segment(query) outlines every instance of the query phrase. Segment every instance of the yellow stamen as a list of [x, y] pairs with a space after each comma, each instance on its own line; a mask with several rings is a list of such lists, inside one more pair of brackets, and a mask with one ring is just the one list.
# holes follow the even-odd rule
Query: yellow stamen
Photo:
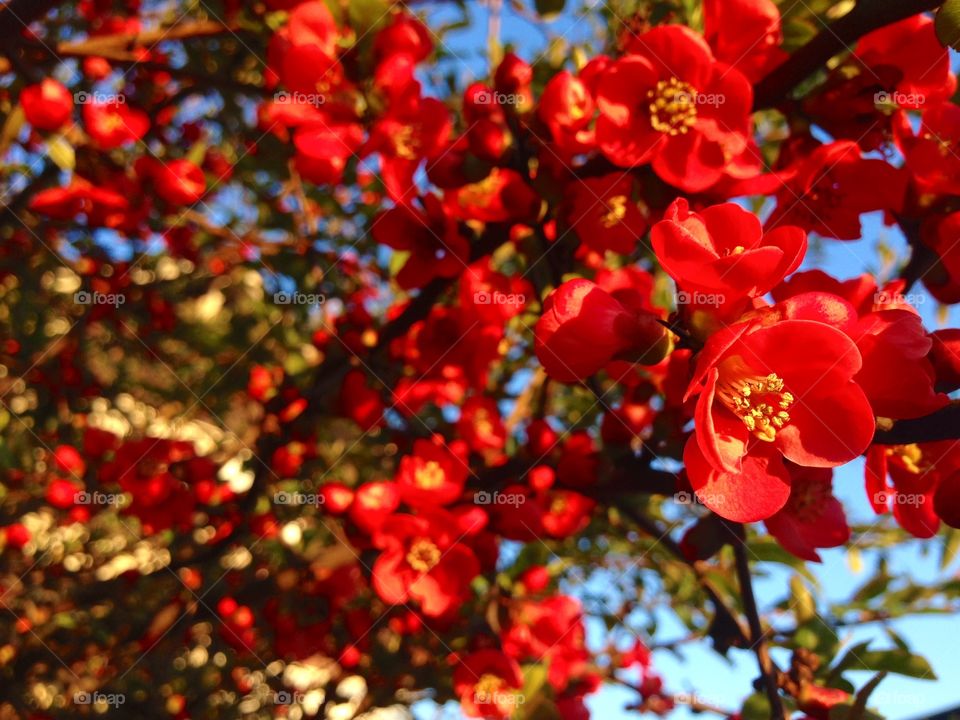
[[698, 93], [691, 85], [672, 76], [669, 80], [660, 80], [655, 88], [648, 91], [647, 98], [651, 101], [648, 107], [652, 127], [661, 132], [674, 136], [687, 133], [697, 120], [696, 98]]
[[440, 559], [441, 555], [439, 548], [430, 540], [425, 538], [418, 538], [412, 544], [406, 558], [408, 564], [415, 570], [419, 572], [427, 572], [437, 565]]
[[785, 390], [784, 381], [774, 373], [764, 376], [750, 375], [748, 369], [740, 363], [733, 363], [721, 369], [721, 377], [716, 394], [723, 404], [739, 417], [750, 432], [759, 439], [768, 442], [775, 440], [777, 431], [790, 422], [790, 415], [787, 411], [795, 400], [793, 395]]

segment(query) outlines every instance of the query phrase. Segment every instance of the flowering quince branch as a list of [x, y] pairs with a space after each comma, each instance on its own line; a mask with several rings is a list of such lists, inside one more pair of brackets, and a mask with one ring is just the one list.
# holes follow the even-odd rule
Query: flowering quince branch
[[781, 64], [760, 80], [755, 89], [754, 108], [759, 110], [777, 106], [787, 99], [791, 91], [817, 71], [825, 66], [832, 57], [851, 46], [859, 39], [870, 32], [918, 14], [938, 8], [944, 0], [857, 0], [849, 12], [822, 29], [815, 37], [791, 55], [788, 62]]
[[735, 538], [733, 545], [738, 579], [745, 612], [747, 616], [750, 630], [750, 644], [756, 655], [761, 672], [763, 685], [770, 705], [771, 720], [781, 720], [786, 716], [779, 691], [778, 672], [771, 659], [753, 588], [746, 543], [746, 535], [743, 525], [733, 524], [730, 529]]
[[[925, 2], [863, 0], [793, 54], [795, 25], [823, 26], [816, 3], [795, 8], [787, 28], [773, 0], [653, 1], [629, 18], [584, 5], [594, 19], [611, 21], [606, 55], [584, 40], [545, 54], [500, 44], [500, 32], [517, 14], [493, 2], [488, 30], [489, 76], [470, 81], [434, 11], [386, 1], [10, 2], [0, 9], [3, 98], [0, 272], [0, 600], [16, 621], [0, 652], [0, 714], [48, 720], [98, 713], [179, 718], [322, 716], [376, 718], [427, 697], [455, 701], [469, 718], [582, 720], [604, 683], [629, 687], [640, 696], [628, 709], [667, 717], [677, 706], [739, 719], [861, 717], [885, 670], [929, 678], [934, 670], [899, 637], [895, 649], [843, 648], [838, 628], [955, 607], [960, 591], [949, 581], [910, 588], [882, 562], [823, 619], [808, 565], [833, 547], [880, 555], [909, 538], [940, 538], [948, 571], [960, 525], [959, 329], [928, 330], [925, 302], [960, 303], [960, 160], [956, 79]], [[655, 652], [691, 642], [755, 656], [761, 673], [737, 712], [658, 673]], [[863, 215], [898, 222], [912, 250], [896, 279], [836, 278], [815, 267], [809, 245], [864, 239]], [[848, 507], [833, 495], [833, 471], [865, 455], [863, 507], [878, 524], [847, 524]], [[773, 562], [791, 571], [789, 603], [756, 595], [752, 576]], [[677, 642], [659, 636], [664, 609], [686, 628]], [[775, 604], [794, 630], [776, 632], [760, 608]], [[882, 671], [857, 691], [847, 671]], [[770, 655], [791, 651], [783, 669]]]

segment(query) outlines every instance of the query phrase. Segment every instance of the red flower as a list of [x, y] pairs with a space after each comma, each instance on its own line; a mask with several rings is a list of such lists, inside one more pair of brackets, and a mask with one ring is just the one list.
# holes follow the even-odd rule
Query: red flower
[[28, 86], [23, 89], [20, 95], [20, 101], [27, 121], [37, 129], [48, 131], [56, 131], [65, 125], [72, 115], [74, 104], [73, 96], [67, 88], [60, 82], [51, 78], [46, 78], [38, 84]]
[[510, 607], [508, 623], [502, 633], [503, 651], [519, 662], [530, 660], [538, 662], [547, 661], [549, 665], [548, 681], [558, 693], [563, 691], [573, 677], [582, 677], [587, 673], [586, 661], [589, 656], [585, 643], [585, 632], [582, 607], [576, 599], [565, 595], [558, 595], [539, 600], [526, 599], [514, 602]]
[[947, 329], [936, 331], [930, 335], [933, 342], [930, 352], [929, 358], [934, 368], [936, 379], [936, 389], [942, 392], [952, 392], [960, 387], [960, 329]]
[[474, 452], [502, 451], [506, 442], [506, 431], [494, 398], [479, 396], [473, 396], [467, 400], [461, 408], [461, 415], [457, 425], [458, 433]]
[[720, 180], [730, 159], [745, 151], [751, 128], [752, 89], [746, 78], [737, 70], [716, 62], [709, 47], [697, 33], [681, 25], [658, 26], [634, 39], [626, 56], [612, 64], [601, 76], [597, 89], [597, 100], [600, 112], [596, 127], [597, 145], [611, 162], [624, 167], [651, 163], [656, 174], [670, 184], [689, 192], [702, 191]]
[[[558, 490], [550, 488], [547, 482], [547, 488], [531, 493], [529, 487], [517, 484], [505, 487], [501, 493], [492, 497], [495, 503], [491, 509], [492, 519], [497, 532], [508, 539], [525, 542], [545, 537], [560, 539], [572, 536], [586, 527], [596, 503], [591, 499], [572, 490]], [[551, 470], [542, 466], [531, 472], [530, 485], [534, 486], [546, 479], [549, 483]]]
[[936, 376], [933, 366], [928, 358], [933, 342], [927, 335], [919, 315], [905, 310], [895, 309], [869, 313], [861, 318], [852, 333], [863, 359], [863, 367], [855, 379], [867, 394], [875, 415], [894, 419], [913, 418], [929, 414], [949, 403], [949, 397], [934, 391]]
[[77, 495], [83, 491], [83, 486], [68, 480], [60, 478], [53, 478], [47, 487], [45, 497], [47, 503], [54, 507], [61, 509], [67, 509], [73, 507], [77, 502]]
[[563, 70], [552, 77], [545, 87], [538, 106], [538, 115], [548, 128], [556, 146], [556, 150], [565, 158], [592, 150], [595, 140], [594, 131], [590, 128], [596, 108], [593, 96], [584, 80], [573, 75], [569, 71]]
[[467, 220], [477, 220], [483, 222], [505, 222], [509, 221], [530, 223], [536, 220], [541, 210], [541, 198], [516, 171], [504, 168], [494, 168], [483, 180], [448, 191], [444, 198], [445, 206], [453, 216]]
[[433, 45], [429, 30], [419, 19], [407, 13], [399, 12], [393, 15], [389, 24], [377, 34], [374, 43], [374, 50], [380, 60], [392, 56], [400, 54], [408, 55], [415, 62], [420, 62], [426, 59], [432, 51]]
[[409, 252], [409, 256], [396, 278], [398, 284], [405, 289], [422, 287], [435, 277], [454, 277], [463, 271], [469, 259], [470, 249], [468, 241], [460, 232], [456, 221], [433, 194], [423, 197], [423, 211], [411, 205], [398, 205], [379, 214], [373, 221], [372, 234], [377, 242], [401, 251]]
[[50, 188], [37, 193], [31, 200], [29, 206], [32, 210], [60, 220], [71, 220], [82, 213], [86, 216], [87, 222], [90, 227], [100, 226], [113, 228], [126, 226], [130, 221], [130, 201], [122, 194], [108, 188], [94, 186], [75, 174], [69, 186]]
[[800, 693], [797, 699], [799, 708], [814, 720], [828, 720], [831, 716], [830, 710], [835, 706], [850, 700], [851, 694], [841, 689], [826, 687], [814, 684], [810, 682], [806, 682], [802, 685]]
[[337, 43], [341, 34], [326, 2], [312, 0], [300, 4], [290, 13], [288, 23], [272, 36], [268, 51], [269, 65], [280, 77], [286, 87], [298, 93], [315, 96], [318, 102], [326, 102], [328, 96], [340, 88], [344, 81], [343, 69], [337, 57]]
[[392, 105], [389, 113], [377, 120], [372, 129], [365, 152], [379, 152], [381, 156], [381, 174], [390, 198], [399, 203], [409, 202], [419, 191], [414, 181], [414, 176], [422, 161], [438, 156], [446, 147], [452, 128], [452, 124], [446, 105], [434, 98], [419, 98], [419, 87], [413, 87], [409, 97], [398, 101]]
[[68, 473], [75, 477], [82, 478], [86, 471], [86, 464], [79, 452], [76, 448], [68, 445], [58, 445], [54, 451], [54, 460], [59, 472]]
[[[960, 249], [957, 245], [957, 239], [960, 235], [960, 212], [955, 212], [945, 216], [930, 215], [925, 218], [921, 226], [921, 240], [936, 256], [935, 261], [927, 272], [922, 276], [923, 284], [934, 298], [945, 304], [960, 303]], [[956, 167], [960, 172], [960, 163]]]
[[527, 303], [534, 297], [534, 288], [530, 282], [516, 274], [505, 275], [492, 269], [490, 258], [483, 258], [470, 265], [460, 278], [459, 296], [460, 308], [467, 315], [486, 325], [502, 326], [506, 321], [522, 312]]
[[948, 102], [928, 106], [923, 112], [919, 129], [915, 136], [905, 117], [897, 127], [897, 138], [899, 147], [904, 154], [905, 166], [910, 173], [919, 193], [960, 195], [960, 160], [957, 149], [960, 145], [960, 107]]
[[147, 114], [124, 103], [113, 101], [106, 103], [92, 103], [84, 105], [82, 110], [84, 123], [87, 131], [95, 143], [104, 150], [110, 150], [142, 138], [151, 125]]
[[374, 537], [374, 545], [383, 551], [373, 565], [373, 586], [380, 597], [387, 603], [400, 604], [413, 600], [418, 603], [423, 614], [432, 617], [442, 616], [454, 610], [471, 595], [470, 584], [479, 571], [479, 564], [472, 550], [458, 541], [463, 533], [454, 517], [444, 511], [433, 511], [416, 516], [397, 514], [387, 519]]
[[467, 716], [491, 719], [498, 718], [505, 719], [512, 716], [524, 699], [519, 692], [524, 684], [522, 672], [516, 661], [499, 651], [490, 648], [472, 653], [462, 660], [454, 672], [453, 679], [454, 692], [459, 696], [463, 713]]
[[902, 204], [906, 186], [904, 173], [880, 159], [862, 159], [857, 144], [850, 141], [839, 141], [821, 146], [799, 161], [788, 171], [781, 175], [782, 187], [776, 194], [777, 207], [768, 221], [768, 228], [785, 224], [798, 226], [826, 237], [848, 240], [861, 238], [860, 217], [862, 213], [879, 210], [898, 211]]
[[634, 198], [633, 181], [630, 176], [617, 173], [571, 182], [568, 186], [564, 204], [563, 214], [566, 221], [576, 233], [582, 244], [601, 254], [608, 250], [616, 253], [627, 254], [633, 252], [647, 229], [647, 223]]
[[357, 489], [350, 508], [350, 517], [357, 526], [368, 534], [375, 534], [400, 505], [400, 493], [396, 483], [389, 481], [376, 481], [363, 484]]
[[705, 30], [704, 35], [717, 60], [730, 64], [752, 82], [757, 82], [785, 58], [786, 54], [780, 47], [782, 38], [780, 13], [775, 3], [770, 0], [704, 0], [703, 7]]
[[366, 382], [366, 374], [361, 370], [351, 370], [344, 379], [339, 398], [339, 405], [342, 413], [356, 422], [362, 430], [366, 431], [383, 424], [385, 407], [378, 390], [369, 387]]
[[438, 435], [431, 440], [419, 439], [414, 442], [412, 454], [401, 458], [395, 480], [399, 489], [402, 500], [412, 507], [422, 507], [447, 505], [459, 498], [463, 491], [469, 469], [466, 456], [466, 448], [462, 442], [455, 442], [447, 447]]
[[669, 334], [652, 312], [629, 309], [595, 284], [585, 279], [576, 279], [564, 283], [545, 300], [543, 314], [535, 327], [535, 349], [538, 358], [551, 378], [563, 382], [572, 382], [584, 379], [597, 372], [613, 359], [620, 359], [647, 364], [657, 364], [669, 351], [671, 342]]
[[956, 89], [956, 77], [951, 73], [949, 52], [937, 38], [933, 19], [923, 14], [918, 14], [869, 33], [859, 40], [854, 54], [859, 68], [875, 82], [886, 79], [885, 90], [893, 91], [890, 100], [899, 107], [916, 108], [951, 98]]
[[363, 130], [357, 123], [339, 120], [327, 115], [325, 120], [318, 123], [310, 123], [298, 129], [294, 135], [294, 144], [296, 151], [295, 161], [297, 171], [308, 181], [318, 185], [334, 185], [340, 182], [347, 163], [358, 152], [363, 140]]
[[790, 495], [786, 505], [776, 514], [765, 520], [766, 528], [786, 550], [803, 559], [818, 562], [822, 561], [816, 548], [829, 548], [841, 546], [848, 541], [850, 534], [841, 503], [832, 495], [832, 470], [828, 468], [803, 468], [789, 464], [791, 480]]
[[800, 265], [807, 248], [806, 235], [800, 228], [785, 226], [763, 233], [760, 222], [755, 215], [732, 203], [710, 206], [699, 212], [691, 212], [686, 199], [678, 198], [667, 210], [662, 221], [654, 226], [651, 233], [652, 246], [663, 268], [682, 288], [721, 295], [726, 303], [736, 299], [764, 295]]
[[870, 444], [876, 423], [865, 393], [852, 379], [863, 365], [858, 349], [847, 335], [828, 325], [808, 320], [785, 320], [769, 325], [741, 323], [712, 335], [701, 354], [687, 396], [699, 393], [695, 416], [695, 432], [686, 445], [684, 459], [691, 484], [702, 503], [722, 516], [742, 523], [768, 518], [783, 507], [789, 496], [790, 479], [780, 455], [805, 467], [835, 467], [856, 458]]
[[[957, 517], [952, 511], [952, 504], [948, 502], [956, 475], [960, 470], [960, 456], [953, 440], [896, 446], [872, 446], [868, 454], [865, 472], [868, 498], [875, 512], [884, 513], [891, 509], [898, 524], [917, 538], [930, 538], [939, 530], [938, 504], [953, 521]], [[939, 486], [946, 481], [947, 487], [939, 502], [934, 502]]]
[[191, 206], [201, 199], [206, 191], [206, 180], [202, 169], [187, 159], [176, 159], [169, 161], [161, 161], [150, 158], [143, 158], [144, 162], [137, 165], [143, 175], [152, 179], [157, 193], [164, 201], [174, 206]]

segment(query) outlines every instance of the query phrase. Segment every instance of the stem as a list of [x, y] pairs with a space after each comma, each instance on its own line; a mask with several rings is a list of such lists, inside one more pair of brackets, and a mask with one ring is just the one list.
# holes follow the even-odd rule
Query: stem
[[894, 445], [955, 439], [960, 438], [960, 403], [955, 402], [933, 413], [923, 417], [911, 419], [897, 420], [890, 429], [876, 430], [873, 441], [875, 444], [888, 445]]
[[744, 526], [738, 523], [729, 524], [737, 539], [733, 544], [737, 574], [745, 612], [747, 616], [753, 648], [757, 658], [771, 710], [771, 720], [784, 720], [785, 713], [778, 687], [777, 672], [770, 657], [754, 593], [745, 542], [746, 537]]
[[749, 645], [750, 635], [749, 630], [727, 605], [712, 582], [707, 576], [704, 563], [696, 561], [690, 561], [684, 554], [682, 549], [658, 524], [635, 509], [620, 503], [617, 508], [647, 534], [658, 540], [658, 544], [663, 546], [678, 559], [688, 563], [714, 607], [717, 616], [714, 620], [721, 620], [727, 625], [736, 629], [741, 645]]
[[777, 67], [759, 82], [755, 90], [754, 111], [776, 106], [786, 100], [794, 88], [823, 66], [836, 54], [849, 47], [865, 34], [898, 21], [935, 8], [942, 4], [942, 0], [859, 0], [851, 11], [825, 28], [809, 42], [791, 55], [789, 59]]

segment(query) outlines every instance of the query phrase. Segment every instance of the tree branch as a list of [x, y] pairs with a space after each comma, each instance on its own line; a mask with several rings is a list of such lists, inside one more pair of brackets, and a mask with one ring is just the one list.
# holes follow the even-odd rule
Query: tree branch
[[32, 22], [43, 17], [52, 9], [59, 4], [58, 0], [11, 0], [0, 9], [0, 47], [13, 39], [19, 37]]
[[878, 429], [875, 433], [873, 440], [874, 444], [893, 445], [956, 439], [960, 438], [960, 402], [955, 402], [929, 415], [919, 418], [895, 421], [890, 429]]
[[848, 48], [862, 36], [872, 31], [922, 12], [929, 11], [941, 5], [943, 0], [859, 0], [850, 12], [833, 22], [760, 81], [755, 88], [754, 111], [777, 106], [788, 98], [794, 88], [823, 66], [836, 54]]
[[785, 712], [779, 690], [777, 671], [770, 656], [753, 589], [749, 563], [746, 553], [746, 538], [744, 526], [738, 523], [734, 524], [728, 523], [737, 540], [733, 545], [738, 579], [745, 612], [747, 616], [753, 649], [757, 657], [765, 689], [771, 708], [771, 720], [784, 720]]

